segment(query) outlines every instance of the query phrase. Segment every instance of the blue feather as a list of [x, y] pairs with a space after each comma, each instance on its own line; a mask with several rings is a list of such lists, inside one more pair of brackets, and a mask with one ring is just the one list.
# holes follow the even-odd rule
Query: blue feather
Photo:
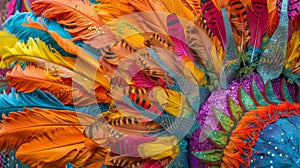
[[[38, 37], [43, 41], [48, 44], [52, 47], [59, 51], [62, 55], [73, 56], [71, 57], [76, 57], [75, 55], [68, 53], [58, 45], [58, 44], [47, 32], [40, 30], [24, 26], [21, 24], [28, 23], [27, 19], [30, 18], [34, 21], [36, 22], [40, 22], [41, 17], [39, 17], [35, 16], [32, 12], [27, 12], [21, 13], [17, 12], [16, 14], [12, 16], [3, 24], [6, 31], [18, 37], [21, 42], [25, 41], [25, 42], [30, 38], [28, 37], [36, 38]], [[42, 18], [42, 22], [46, 25], [46, 27], [50, 30], [56, 31], [61, 37], [68, 39], [72, 39], [73, 37], [60, 25], [54, 20], [50, 20], [45, 18]], [[74, 43], [80, 46], [83, 46], [84, 44], [83, 42], [78, 41]]]
[[12, 87], [11, 92], [12, 93], [7, 94], [5, 93], [0, 95], [0, 113], [2, 114], [6, 114], [6, 116], [9, 112], [13, 112], [22, 111], [26, 108], [33, 108], [35, 107], [47, 109], [51, 109], [70, 110], [74, 110], [74, 107], [68, 106], [63, 105], [56, 97], [51, 94], [47, 92], [42, 92], [41, 90], [37, 90], [33, 92], [29, 93], [25, 94], [27, 93], [18, 92], [13, 88]]
[[33, 108], [35, 107], [45, 109], [64, 110], [68, 110], [80, 112], [95, 116], [100, 113], [108, 110], [109, 106], [109, 104], [102, 103], [98, 104], [81, 107], [66, 106], [60, 102], [57, 98], [50, 93], [39, 90], [29, 93], [18, 92], [13, 88], [12, 87], [10, 95], [5, 93], [0, 95], [0, 114], [6, 114], [6, 115], [11, 112], [15, 112], [22, 111], [26, 108]]

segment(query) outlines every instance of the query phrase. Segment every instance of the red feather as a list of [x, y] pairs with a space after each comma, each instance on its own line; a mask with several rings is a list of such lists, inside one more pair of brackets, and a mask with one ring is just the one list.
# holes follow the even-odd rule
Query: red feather
[[262, 42], [262, 38], [263, 36], [266, 32], [269, 26], [269, 15], [268, 11], [267, 0], [253, 0], [252, 3], [252, 9], [248, 8], [247, 7], [248, 22], [250, 31], [251, 39], [251, 45], [255, 48], [260, 48]]
[[204, 3], [202, 3], [202, 12], [204, 17], [206, 21], [207, 26], [209, 27], [215, 36], [217, 36], [220, 41], [221, 41], [223, 48], [225, 48], [227, 39], [226, 38], [226, 34], [225, 25], [223, 19], [223, 17], [220, 11], [213, 3], [212, 1], [208, 1]]

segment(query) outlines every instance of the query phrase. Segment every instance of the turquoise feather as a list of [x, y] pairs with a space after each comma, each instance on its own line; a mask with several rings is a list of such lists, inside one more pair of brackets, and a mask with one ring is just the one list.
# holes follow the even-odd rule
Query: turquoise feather
[[[41, 40], [50, 45], [57, 50], [63, 55], [72, 56], [72, 57], [76, 57], [75, 55], [68, 53], [58, 45], [58, 44], [47, 32], [40, 30], [24, 26], [21, 24], [28, 23], [28, 18], [29, 18], [35, 22], [40, 22], [41, 20], [43, 24], [50, 30], [56, 31], [61, 37], [68, 39], [72, 39], [73, 37], [60, 25], [54, 20], [50, 20], [48, 19], [35, 16], [32, 12], [26, 12], [24, 13], [17, 13], [4, 22], [4, 26], [5, 30], [10, 33], [13, 34], [18, 37], [21, 42], [26, 41], [30, 38], [29, 37], [35, 38], [39, 37]], [[76, 42], [74, 43], [80, 46], [82, 46], [85, 44], [82, 42]]]

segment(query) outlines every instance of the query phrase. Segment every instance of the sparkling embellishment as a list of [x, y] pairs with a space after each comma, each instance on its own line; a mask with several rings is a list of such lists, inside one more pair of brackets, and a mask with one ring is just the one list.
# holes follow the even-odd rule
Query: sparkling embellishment
[[280, 157], [284, 156], [282, 155], [284, 154], [279, 154]]
[[276, 145], [275, 149], [277, 150], [278, 148]]

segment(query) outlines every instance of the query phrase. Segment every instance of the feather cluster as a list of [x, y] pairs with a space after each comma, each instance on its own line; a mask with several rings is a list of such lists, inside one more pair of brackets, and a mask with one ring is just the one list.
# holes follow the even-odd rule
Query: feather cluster
[[187, 142], [195, 130], [201, 127], [196, 120], [197, 113], [211, 91], [225, 86], [234, 79], [247, 75], [255, 71], [261, 73], [266, 82], [286, 73], [294, 82], [299, 83], [300, 61], [300, 43], [299, 16], [300, 1], [294, 0], [273, 1], [267, 0], [203, 0], [199, 1], [191, 0], [98, 0], [94, 1], [82, 0], [37, 0], [31, 3], [29, 9], [15, 12], [20, 6], [19, 1], [11, 1], [8, 7], [8, 18], [3, 25], [4, 30], [0, 31], [0, 90], [4, 92], [0, 97], [0, 112], [2, 116], [0, 124], [0, 151], [3, 151], [3, 157], [13, 157], [14, 150], [19, 161], [31, 167], [64, 167], [69, 166], [90, 168], [105, 165], [109, 167], [175, 167], [179, 165], [188, 165]]

